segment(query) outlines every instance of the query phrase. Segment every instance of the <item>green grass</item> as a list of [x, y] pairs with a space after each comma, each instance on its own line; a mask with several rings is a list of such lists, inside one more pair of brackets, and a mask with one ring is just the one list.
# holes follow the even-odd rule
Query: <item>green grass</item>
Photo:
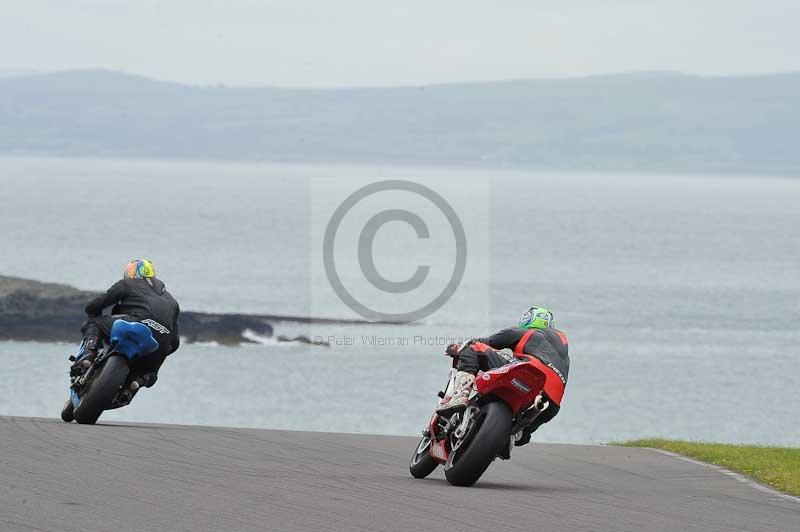
[[618, 444], [623, 446], [656, 448], [670, 451], [745, 474], [780, 491], [800, 496], [800, 448], [787, 448], [691, 442], [660, 439], [647, 439], [626, 442]]

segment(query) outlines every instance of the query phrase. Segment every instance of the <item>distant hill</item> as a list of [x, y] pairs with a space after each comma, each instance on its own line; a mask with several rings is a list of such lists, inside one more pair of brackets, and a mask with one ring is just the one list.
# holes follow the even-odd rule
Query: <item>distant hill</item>
[[311, 89], [204, 87], [154, 81], [146, 78], [107, 71], [75, 71], [0, 79], [0, 154], [216, 159], [327, 163], [374, 163], [536, 168], [705, 172], [800, 173], [800, 73], [733, 77], [701, 77], [670, 73], [626, 74], [557, 80], [527, 80], [395, 88]]
[[38, 72], [33, 70], [27, 69], [0, 69], [0, 78], [8, 78], [28, 76], [38, 74]]

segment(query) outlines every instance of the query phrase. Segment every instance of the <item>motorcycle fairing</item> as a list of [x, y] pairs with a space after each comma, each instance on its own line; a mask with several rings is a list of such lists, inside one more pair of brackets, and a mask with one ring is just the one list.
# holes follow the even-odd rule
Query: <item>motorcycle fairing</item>
[[449, 455], [445, 439], [437, 439], [436, 436], [440, 417], [438, 413], [434, 413], [430, 421], [429, 420], [428, 430], [431, 436], [431, 443], [428, 451], [430, 456], [436, 461], [441, 464], [445, 464]]
[[149, 327], [141, 323], [122, 320], [117, 320], [113, 325], [111, 330], [110, 339], [113, 352], [122, 354], [130, 360], [140, 356], [144, 356], [157, 350], [159, 346], [158, 342], [154, 338], [152, 333]]
[[70, 389], [70, 399], [74, 407], [78, 408], [76, 407], [78, 406], [80, 402], [80, 398], [74, 388]]
[[479, 372], [476, 379], [476, 389], [482, 396], [493, 394], [507, 403], [515, 415], [531, 404], [532, 400], [544, 390], [547, 377], [541, 370], [528, 363], [521, 363], [513, 365], [509, 365], [485, 372]]

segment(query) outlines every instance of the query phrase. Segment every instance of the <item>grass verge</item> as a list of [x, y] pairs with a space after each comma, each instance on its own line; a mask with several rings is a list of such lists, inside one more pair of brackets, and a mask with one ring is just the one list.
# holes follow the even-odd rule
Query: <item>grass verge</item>
[[765, 447], [761, 446], [705, 443], [659, 439], [644, 439], [620, 443], [616, 445], [635, 447], [645, 447], [656, 448], [670, 451], [745, 474], [775, 489], [795, 495], [800, 495], [800, 448]]

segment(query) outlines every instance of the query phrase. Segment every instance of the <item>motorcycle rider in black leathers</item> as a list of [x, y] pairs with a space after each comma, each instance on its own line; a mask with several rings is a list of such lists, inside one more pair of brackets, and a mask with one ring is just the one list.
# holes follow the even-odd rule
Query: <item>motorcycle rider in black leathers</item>
[[[113, 323], [120, 319], [132, 322], [141, 322], [150, 328], [159, 346], [156, 351], [132, 362], [129, 380], [129, 401], [141, 386], [150, 387], [156, 383], [158, 371], [166, 357], [176, 351], [179, 347], [178, 319], [180, 311], [178, 303], [166, 289], [164, 283], [155, 277], [155, 270], [150, 260], [134, 260], [129, 263], [124, 272], [124, 278], [113, 285], [105, 293], [89, 302], [84, 309], [88, 317], [82, 328], [87, 354], [72, 367], [71, 374], [79, 374], [90, 366], [101, 346], [101, 340], [108, 341]], [[102, 315], [103, 310], [112, 306], [111, 315]]]
[[[441, 414], [446, 414], [466, 408], [469, 403], [468, 399], [475, 382], [475, 376], [479, 370], [487, 370], [526, 361], [525, 354], [534, 357], [534, 361], [546, 376], [545, 388], [542, 396], [550, 404], [516, 439], [516, 446], [524, 445], [529, 442], [533, 432], [556, 416], [560, 409], [561, 402], [568, 377], [570, 362], [568, 352], [568, 341], [566, 335], [553, 327], [553, 313], [542, 307], [532, 307], [520, 317], [519, 326], [505, 329], [489, 337], [471, 340], [463, 345], [453, 344], [448, 346], [447, 354], [458, 357], [458, 361], [455, 391], [450, 399], [437, 410]], [[506, 354], [500, 349], [510, 349], [514, 354]]]

